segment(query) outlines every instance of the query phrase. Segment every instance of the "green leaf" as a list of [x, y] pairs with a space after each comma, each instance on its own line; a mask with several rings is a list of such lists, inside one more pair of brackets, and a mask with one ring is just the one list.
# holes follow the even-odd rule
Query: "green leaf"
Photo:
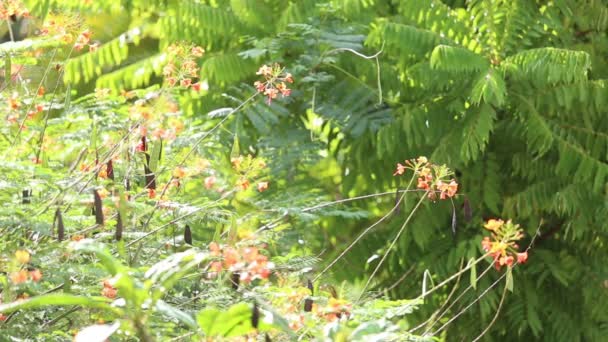
[[469, 261], [467, 266], [470, 266], [470, 282], [473, 289], [476, 289], [477, 281], [477, 274], [476, 267], [475, 258], [471, 258]]
[[86, 241], [84, 240], [72, 245], [76, 251], [82, 251], [94, 253], [100, 260], [101, 264], [109, 271], [112, 276], [116, 275], [124, 266], [117, 259], [113, 257], [110, 253], [103, 245], [93, 241]]
[[169, 317], [174, 318], [190, 327], [190, 328], [195, 329], [197, 328], [197, 324], [195, 320], [191, 316], [175, 307], [159, 299], [156, 303], [156, 310], [161, 313]]
[[159, 139], [154, 142], [150, 155], [149, 169], [154, 173], [157, 171], [158, 166], [160, 162], [162, 150], [162, 139]]
[[507, 268], [506, 279], [506, 285], [507, 289], [511, 292], [513, 292], [513, 281], [512, 268], [510, 267]]
[[114, 312], [118, 314], [122, 311], [119, 309], [109, 305], [110, 300], [104, 297], [91, 297], [77, 296], [65, 294], [47, 294], [20, 301], [11, 302], [6, 304], [0, 305], [0, 313], [10, 313], [18, 310], [33, 309], [51, 306], [68, 306], [77, 305], [89, 308], [96, 308]]
[[244, 303], [233, 305], [227, 312], [221, 312], [217, 309], [213, 308], [206, 309], [200, 312], [197, 316], [197, 322], [206, 335], [212, 337], [232, 337], [241, 336], [255, 330], [251, 324], [252, 310], [251, 305]]

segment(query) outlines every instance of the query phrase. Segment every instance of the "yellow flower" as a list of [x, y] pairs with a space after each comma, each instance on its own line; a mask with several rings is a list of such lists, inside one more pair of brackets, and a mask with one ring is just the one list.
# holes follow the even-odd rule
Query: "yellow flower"
[[27, 251], [23, 250], [17, 250], [15, 253], [15, 257], [18, 262], [22, 264], [25, 264], [29, 262], [30, 260], [30, 255]]
[[496, 220], [494, 219], [490, 219], [484, 226], [484, 228], [488, 229], [488, 230], [496, 232], [503, 226], [504, 222], [504, 221], [500, 219]]

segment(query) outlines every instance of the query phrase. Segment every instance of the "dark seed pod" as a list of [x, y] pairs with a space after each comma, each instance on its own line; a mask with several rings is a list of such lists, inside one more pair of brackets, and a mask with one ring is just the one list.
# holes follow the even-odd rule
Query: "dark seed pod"
[[62, 217], [62, 215], [61, 211], [58, 207], [55, 213], [55, 222], [57, 226], [57, 240], [60, 241], [64, 240], [65, 236], [65, 229]]
[[192, 239], [192, 233], [190, 228], [189, 225], [187, 225], [185, 226], [184, 235], [184, 242], [187, 244], [192, 245], [193, 240]]
[[259, 320], [260, 314], [259, 308], [257, 302], [254, 302], [254, 304], [252, 310], [251, 324], [254, 329], [257, 329], [259, 324]]
[[[304, 304], [304, 311], [306, 312], [310, 312], [312, 311], [313, 299], [311, 298], [306, 298]], [[307, 279], [307, 288], [311, 291], [311, 295], [314, 295], [314, 288], [312, 283], [310, 279]]]
[[232, 272], [231, 279], [232, 289], [237, 290], [239, 286], [240, 280], [240, 275], [238, 272], [234, 272], [233, 274]]
[[106, 167], [107, 177], [112, 180], [114, 180], [114, 176], [113, 163], [111, 159], [107, 162]]
[[156, 189], [156, 185], [155, 174], [149, 169], [148, 164], [144, 164], [145, 180], [145, 188], [150, 189]]
[[307, 312], [311, 312], [312, 310], [313, 300], [310, 298], [306, 298], [304, 302], [304, 311]]
[[31, 203], [32, 191], [31, 189], [24, 189], [22, 192], [22, 204], [29, 204]]
[[116, 241], [120, 241], [122, 239], [123, 227], [122, 219], [120, 213], [118, 213], [117, 216], [117, 220], [115, 234], [115, 239]]
[[96, 224], [101, 225], [105, 224], [104, 223], [104, 218], [103, 213], [102, 202], [101, 198], [99, 194], [96, 190], [93, 190], [94, 200], [94, 213], [96, 221]]

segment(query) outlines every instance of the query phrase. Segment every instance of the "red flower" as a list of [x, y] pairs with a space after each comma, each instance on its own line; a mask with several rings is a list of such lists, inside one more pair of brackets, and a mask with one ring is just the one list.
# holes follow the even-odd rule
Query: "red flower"
[[30, 272], [30, 274], [31, 279], [35, 282], [39, 282], [42, 278], [42, 274], [40, 270], [36, 269]]
[[528, 258], [528, 254], [527, 252], [523, 252], [521, 253], [517, 253], [517, 263], [521, 263], [522, 264], [526, 262]]
[[198, 91], [197, 92], [201, 90], [201, 83], [199, 82], [197, 82], [193, 84], [192, 83], [191, 87], [194, 91]]
[[180, 81], [180, 86], [187, 88], [188, 87], [191, 85], [191, 79], [189, 78], [185, 78]]

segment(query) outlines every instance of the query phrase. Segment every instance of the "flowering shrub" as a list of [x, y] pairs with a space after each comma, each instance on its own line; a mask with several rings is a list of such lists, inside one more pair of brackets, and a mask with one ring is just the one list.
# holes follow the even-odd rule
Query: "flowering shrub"
[[[423, 200], [456, 200], [459, 187], [452, 170], [422, 157], [398, 163], [394, 177], [412, 171], [411, 181], [389, 214], [411, 193], [423, 194], [388, 245], [374, 271], [357, 296], [349, 289], [336, 290], [326, 272], [370, 230], [388, 218], [388, 214], [375, 222], [322, 270], [316, 269], [309, 229], [324, 216], [366, 217], [352, 208], [322, 211], [360, 198], [336, 199], [318, 205], [319, 198], [331, 198], [320, 187], [308, 195], [295, 190], [302, 175], [316, 170], [294, 168], [285, 174], [276, 171], [281, 152], [275, 145], [263, 150], [242, 133], [244, 110], [248, 105], [259, 111], [271, 111], [274, 99], [291, 96], [295, 78], [276, 62], [259, 67], [252, 95], [234, 108], [215, 110], [206, 115], [186, 114], [185, 107], [208, 86], [207, 77], [200, 71], [206, 51], [199, 45], [181, 42], [169, 45], [159, 58], [158, 84], [148, 89], [116, 89], [98, 87], [73, 91], [69, 83], [61, 87], [62, 63], [50, 62], [40, 79], [24, 79], [25, 74], [11, 72], [1, 93], [6, 105], [2, 132], [3, 162], [0, 166], [8, 174], [0, 183], [9, 195], [4, 198], [9, 208], [2, 226], [0, 329], [14, 339], [72, 339], [86, 341], [92, 330], [101, 341], [110, 338], [143, 340], [235, 338], [291, 340], [298, 336], [307, 339], [393, 340], [413, 338], [415, 333], [404, 328], [407, 315], [420, 305], [423, 298], [439, 288], [425, 289], [421, 297], [410, 301], [378, 298], [367, 290]], [[39, 46], [42, 54], [48, 49], [68, 59], [87, 48], [103, 55], [105, 45], [92, 42], [93, 31], [79, 17], [59, 15], [48, 15], [31, 46]], [[481, 244], [498, 268], [526, 262], [527, 252], [517, 253], [521, 230], [509, 221], [490, 220], [485, 227], [493, 232]], [[0, 19], [29, 14], [19, 1], [0, 1]], [[50, 70], [58, 72], [55, 86], [48, 87]], [[383, 209], [390, 202], [379, 199], [385, 194], [372, 194], [366, 197], [378, 197]], [[255, 103], [256, 97], [265, 97], [266, 103]], [[40, 310], [40, 315], [31, 315], [29, 310]], [[473, 268], [477, 260], [459, 273]], [[246, 143], [240, 146], [240, 135]]]

